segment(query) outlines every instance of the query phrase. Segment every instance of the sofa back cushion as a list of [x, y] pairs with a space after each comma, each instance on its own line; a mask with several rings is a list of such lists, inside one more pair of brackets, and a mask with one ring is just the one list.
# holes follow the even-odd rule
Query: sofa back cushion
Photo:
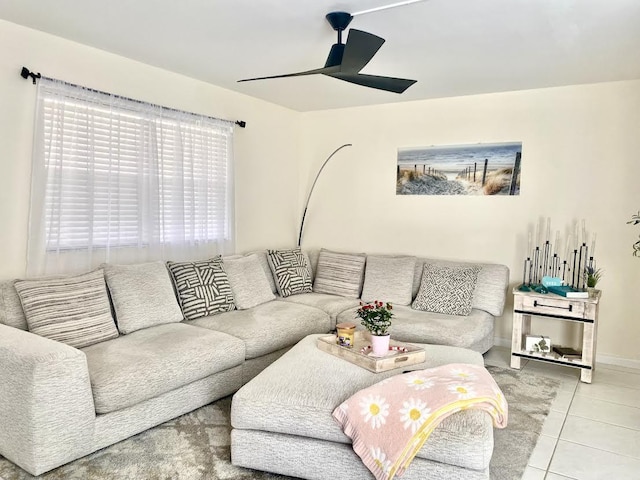
[[267, 250], [259, 250], [247, 253], [247, 255], [255, 254], [257, 257], [270, 285], [271, 292], [275, 294], [277, 293], [277, 288], [275, 279], [268, 261], [267, 254]]
[[312, 276], [310, 267], [308, 257], [302, 253], [300, 247], [291, 249], [277, 250], [267, 250], [267, 257], [275, 280], [278, 293], [283, 297], [303, 293], [312, 293]]
[[362, 293], [362, 301], [369, 302], [376, 300], [401, 305], [410, 305], [412, 298], [412, 286], [416, 261], [416, 257], [410, 256], [379, 256], [369, 255], [366, 259], [366, 265], [364, 283]]
[[118, 329], [123, 335], [145, 328], [157, 325], [182, 321], [183, 317], [174, 293], [168, 271], [163, 261], [128, 265], [114, 265], [108, 264], [104, 265], [106, 279], [115, 312]]
[[509, 280], [509, 269], [505, 265], [480, 263], [462, 262], [450, 261], [425, 258], [418, 258], [415, 268], [413, 282], [413, 297], [416, 296], [420, 287], [424, 263], [451, 266], [476, 266], [480, 267], [478, 274], [472, 302], [472, 308], [482, 310], [487, 312], [494, 316], [501, 316], [503, 312], [506, 299], [506, 292]]
[[321, 249], [319, 255], [313, 287], [313, 292], [331, 294], [346, 297], [355, 298], [359, 298], [362, 287], [366, 258], [366, 254], [353, 254], [334, 252], [325, 249]]
[[0, 323], [23, 330], [28, 330], [28, 327], [26, 319], [18, 293], [15, 288], [15, 280], [9, 280], [0, 282]]
[[248, 309], [275, 299], [275, 296], [271, 289], [267, 276], [262, 267], [258, 254], [251, 254], [246, 256], [232, 257], [224, 258], [224, 266], [228, 276], [236, 307], [239, 310]]
[[426, 263], [423, 268], [423, 274], [420, 288], [412, 304], [412, 308], [419, 310], [450, 315], [468, 316], [471, 312], [473, 296], [480, 267], [476, 265], [470, 266], [451, 266]]
[[181, 308], [185, 319], [190, 320], [219, 313], [235, 310], [234, 298], [222, 258], [218, 255], [212, 259], [192, 262], [167, 262], [167, 266], [171, 274]]
[[21, 280], [14, 283], [23, 307], [30, 332], [78, 348], [82, 348], [114, 338], [119, 336], [112, 316], [105, 283], [103, 269], [85, 274], [67, 277], [39, 280]]

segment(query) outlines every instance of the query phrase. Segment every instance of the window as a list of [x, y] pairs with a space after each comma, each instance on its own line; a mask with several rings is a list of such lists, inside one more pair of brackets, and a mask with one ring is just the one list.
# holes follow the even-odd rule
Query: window
[[44, 78], [39, 81], [34, 152], [28, 265], [29, 274], [39, 274], [88, 269], [106, 261], [115, 262], [200, 258], [233, 250], [232, 220], [233, 216], [231, 162], [233, 123], [135, 101]]

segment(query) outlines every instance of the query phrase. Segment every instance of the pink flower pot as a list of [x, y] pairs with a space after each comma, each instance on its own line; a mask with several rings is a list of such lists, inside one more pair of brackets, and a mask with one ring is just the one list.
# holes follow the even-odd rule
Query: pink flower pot
[[372, 335], [371, 336], [372, 348], [372, 352], [374, 356], [384, 356], [388, 354], [389, 350], [390, 335], [389, 334], [382, 336]]

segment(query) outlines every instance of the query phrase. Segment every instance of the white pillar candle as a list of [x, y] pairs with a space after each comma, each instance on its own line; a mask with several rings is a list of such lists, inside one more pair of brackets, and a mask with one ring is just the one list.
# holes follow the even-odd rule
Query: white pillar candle
[[550, 228], [551, 222], [550, 217], [547, 217], [546, 230], [546, 241], [549, 242], [550, 242], [551, 238], [550, 237]]
[[590, 257], [595, 257], [595, 253], [596, 237], [596, 233], [594, 232], [591, 244]]
[[532, 234], [530, 230], [528, 232], [528, 240], [527, 253], [527, 257], [530, 258], [532, 250]]
[[560, 236], [560, 232], [558, 231], [556, 231], [555, 241], [554, 244], [554, 248], [553, 250], [554, 254], [558, 254], [559, 250], [559, 245], [560, 239], [559, 241]]

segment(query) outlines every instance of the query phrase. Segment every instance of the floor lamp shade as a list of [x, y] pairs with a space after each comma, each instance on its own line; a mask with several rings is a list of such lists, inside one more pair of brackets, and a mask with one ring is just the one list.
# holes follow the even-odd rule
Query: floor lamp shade
[[301, 221], [299, 235], [298, 244], [296, 245], [301, 246], [302, 239], [306, 215], [310, 200], [314, 190], [316, 184], [323, 170], [327, 164], [335, 154], [343, 148], [352, 146], [352, 144], [344, 144], [332, 152], [327, 158], [324, 162], [316, 175], [306, 200]]

